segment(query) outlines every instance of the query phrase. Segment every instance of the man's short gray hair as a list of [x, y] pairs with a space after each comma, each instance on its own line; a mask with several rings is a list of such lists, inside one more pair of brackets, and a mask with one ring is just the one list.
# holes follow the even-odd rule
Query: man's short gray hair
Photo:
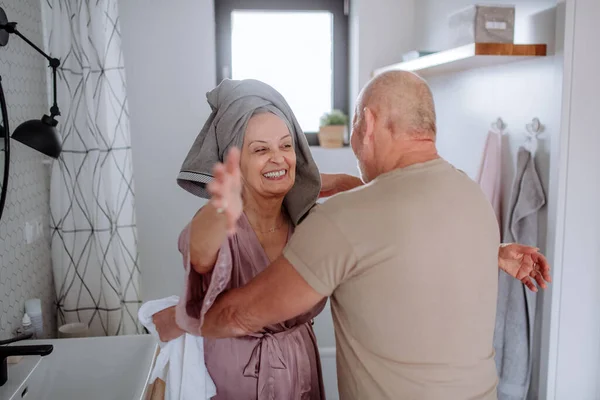
[[428, 84], [421, 78], [411, 72], [403, 71], [390, 71], [379, 75], [372, 79], [363, 91], [360, 100], [362, 107], [369, 107], [380, 112], [382, 116], [388, 118], [388, 125], [393, 132], [408, 134], [412, 136], [427, 137], [436, 137], [436, 117], [433, 96]]

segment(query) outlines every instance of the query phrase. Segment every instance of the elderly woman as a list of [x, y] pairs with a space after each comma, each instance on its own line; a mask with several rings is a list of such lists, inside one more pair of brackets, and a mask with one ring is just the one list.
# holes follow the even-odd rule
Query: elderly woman
[[[179, 248], [183, 255], [187, 275], [185, 293], [176, 309], [166, 309], [153, 317], [162, 340], [170, 340], [186, 332], [199, 334], [204, 316], [219, 294], [229, 289], [243, 286], [280, 255], [295, 227], [315, 204], [322, 187], [319, 173], [299, 125], [284, 98], [270, 86], [254, 80], [235, 81], [225, 80], [206, 96], [213, 110], [183, 165], [178, 181], [183, 188], [196, 195], [210, 200], [194, 217], [179, 237]], [[264, 328], [260, 334], [238, 338], [205, 340], [205, 362], [217, 389], [216, 399], [305, 399], [316, 400], [325, 399], [317, 344], [311, 321], [324, 308], [323, 302], [305, 315]], [[511, 275], [523, 274], [537, 276], [534, 266], [536, 260], [542, 269], [547, 268], [544, 258], [534, 248], [510, 244], [501, 253], [500, 262]], [[352, 176], [326, 175], [322, 194], [330, 194], [356, 186]], [[229, 149], [240, 148], [231, 152], [225, 165], [221, 164]], [[232, 181], [222, 177], [232, 174], [237, 178]]]

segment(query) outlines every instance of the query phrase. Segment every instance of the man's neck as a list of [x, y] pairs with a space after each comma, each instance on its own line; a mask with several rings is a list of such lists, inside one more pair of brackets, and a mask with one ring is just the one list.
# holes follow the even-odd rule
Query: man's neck
[[393, 170], [407, 167], [416, 164], [424, 163], [430, 161], [435, 160], [440, 158], [436, 148], [435, 143], [431, 140], [425, 140], [421, 141], [413, 141], [402, 143], [397, 146], [391, 147], [388, 152], [387, 157], [382, 158], [384, 161], [381, 166], [381, 173], [389, 172]]

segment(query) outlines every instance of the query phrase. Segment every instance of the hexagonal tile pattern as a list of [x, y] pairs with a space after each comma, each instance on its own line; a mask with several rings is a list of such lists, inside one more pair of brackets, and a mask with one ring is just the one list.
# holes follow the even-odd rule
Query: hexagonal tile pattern
[[[52, 336], [56, 329], [55, 295], [51, 260], [49, 220], [49, 197], [50, 177], [48, 167], [42, 163], [43, 156], [15, 141], [11, 141], [10, 175], [6, 205], [0, 224], [0, 339], [9, 338], [20, 325], [25, 301], [30, 298], [42, 299], [45, 332]], [[0, 72], [7, 102], [11, 131], [25, 120], [39, 118], [48, 111], [48, 95], [46, 77], [47, 62], [34, 50], [17, 37], [11, 36], [7, 46], [0, 48]], [[5, 11], [10, 21], [18, 21], [18, 29], [35, 44], [43, 45], [41, 4], [39, 0], [0, 0], [0, 5]], [[44, 220], [44, 232], [39, 239], [30, 244], [26, 243], [24, 236], [26, 222], [40, 219]]]

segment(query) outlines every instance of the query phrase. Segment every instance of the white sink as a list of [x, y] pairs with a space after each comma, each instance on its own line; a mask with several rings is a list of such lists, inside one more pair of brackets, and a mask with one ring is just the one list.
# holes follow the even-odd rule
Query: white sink
[[[13, 389], [7, 400], [143, 400], [157, 347], [153, 338], [149, 335], [133, 335], [131, 336], [103, 337], [72, 339], [41, 340], [19, 342], [18, 345], [39, 344], [52, 344], [55, 348], [50, 355], [43, 357], [25, 357], [19, 364], [9, 365], [9, 380], [8, 384], [12, 383]], [[0, 398], [4, 399], [2, 389], [9, 390], [3, 386], [0, 390]], [[36, 366], [27, 368], [28, 363]]]

